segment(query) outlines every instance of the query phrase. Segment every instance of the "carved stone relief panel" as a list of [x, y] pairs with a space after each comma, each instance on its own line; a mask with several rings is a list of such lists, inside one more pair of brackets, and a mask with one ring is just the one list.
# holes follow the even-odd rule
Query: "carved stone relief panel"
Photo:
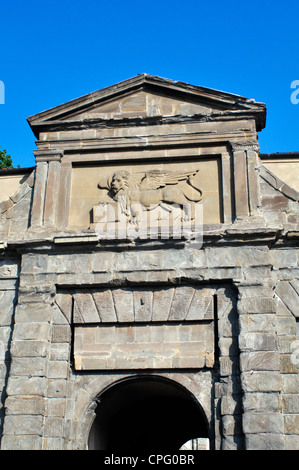
[[173, 226], [177, 220], [191, 221], [198, 220], [197, 209], [200, 205], [203, 209], [203, 224], [221, 223], [223, 209], [222, 205], [221, 172], [219, 159], [215, 157], [191, 160], [186, 157], [186, 161], [161, 163], [136, 163], [128, 165], [74, 166], [72, 170], [72, 187], [69, 220], [69, 228], [92, 228], [101, 230], [110, 225], [124, 220], [128, 224], [137, 227], [148, 226], [154, 220], [159, 220], [159, 226], [168, 225]]

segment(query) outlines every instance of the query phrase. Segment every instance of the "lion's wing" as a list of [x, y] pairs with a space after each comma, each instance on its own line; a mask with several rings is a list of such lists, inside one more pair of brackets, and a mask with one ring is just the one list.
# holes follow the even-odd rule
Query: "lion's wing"
[[106, 178], [101, 178], [101, 179], [98, 184], [98, 187], [101, 189], [106, 189], [110, 190], [111, 188], [111, 178], [104, 177]]
[[174, 185], [181, 181], [186, 180], [190, 176], [195, 174], [199, 170], [179, 171], [171, 171], [155, 170], [151, 170], [146, 172], [144, 177], [141, 182], [140, 189], [157, 189], [163, 187], [167, 185]]

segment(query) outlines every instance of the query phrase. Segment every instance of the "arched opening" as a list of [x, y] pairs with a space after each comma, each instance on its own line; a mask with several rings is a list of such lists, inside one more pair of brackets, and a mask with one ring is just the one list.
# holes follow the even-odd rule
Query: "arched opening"
[[114, 385], [101, 394], [98, 399], [98, 405], [95, 411], [96, 415], [90, 433], [88, 446], [89, 450], [109, 450], [120, 451], [124, 450], [145, 451], [178, 451], [183, 444], [191, 439], [200, 438], [208, 438], [208, 427], [205, 415], [201, 407], [193, 395], [182, 386], [170, 380], [155, 376], [148, 377], [141, 377], [129, 378]]

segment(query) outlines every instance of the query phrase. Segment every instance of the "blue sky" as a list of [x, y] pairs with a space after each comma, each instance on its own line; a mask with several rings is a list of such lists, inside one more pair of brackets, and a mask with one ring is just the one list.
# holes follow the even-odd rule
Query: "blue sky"
[[146, 73], [237, 94], [266, 103], [267, 107], [267, 127], [259, 135], [261, 152], [299, 152], [299, 104], [291, 103], [291, 83], [299, 78], [299, 54], [298, 35], [299, 1], [277, 1], [252, 0], [248, 2], [233, 1], [177, 0], [126, 1], [80, 0], [40, 1], [32, 0], [5, 1], [1, 6], [0, 79], [5, 85], [5, 103], [0, 105], [0, 147], [13, 156], [14, 166], [26, 167], [35, 165], [33, 154], [35, 147], [35, 138], [26, 120], [27, 117], [78, 97], [142, 73]]

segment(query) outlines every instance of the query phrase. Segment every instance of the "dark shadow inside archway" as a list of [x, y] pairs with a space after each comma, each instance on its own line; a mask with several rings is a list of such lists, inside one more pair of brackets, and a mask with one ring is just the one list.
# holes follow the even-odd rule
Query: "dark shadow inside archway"
[[201, 407], [192, 394], [180, 385], [168, 379], [153, 377], [130, 378], [115, 384], [100, 395], [95, 418], [90, 433], [88, 446], [89, 450], [109, 450], [120, 451], [124, 450], [145, 451], [176, 451], [188, 440], [199, 437], [208, 438], [208, 427], [205, 415]]

